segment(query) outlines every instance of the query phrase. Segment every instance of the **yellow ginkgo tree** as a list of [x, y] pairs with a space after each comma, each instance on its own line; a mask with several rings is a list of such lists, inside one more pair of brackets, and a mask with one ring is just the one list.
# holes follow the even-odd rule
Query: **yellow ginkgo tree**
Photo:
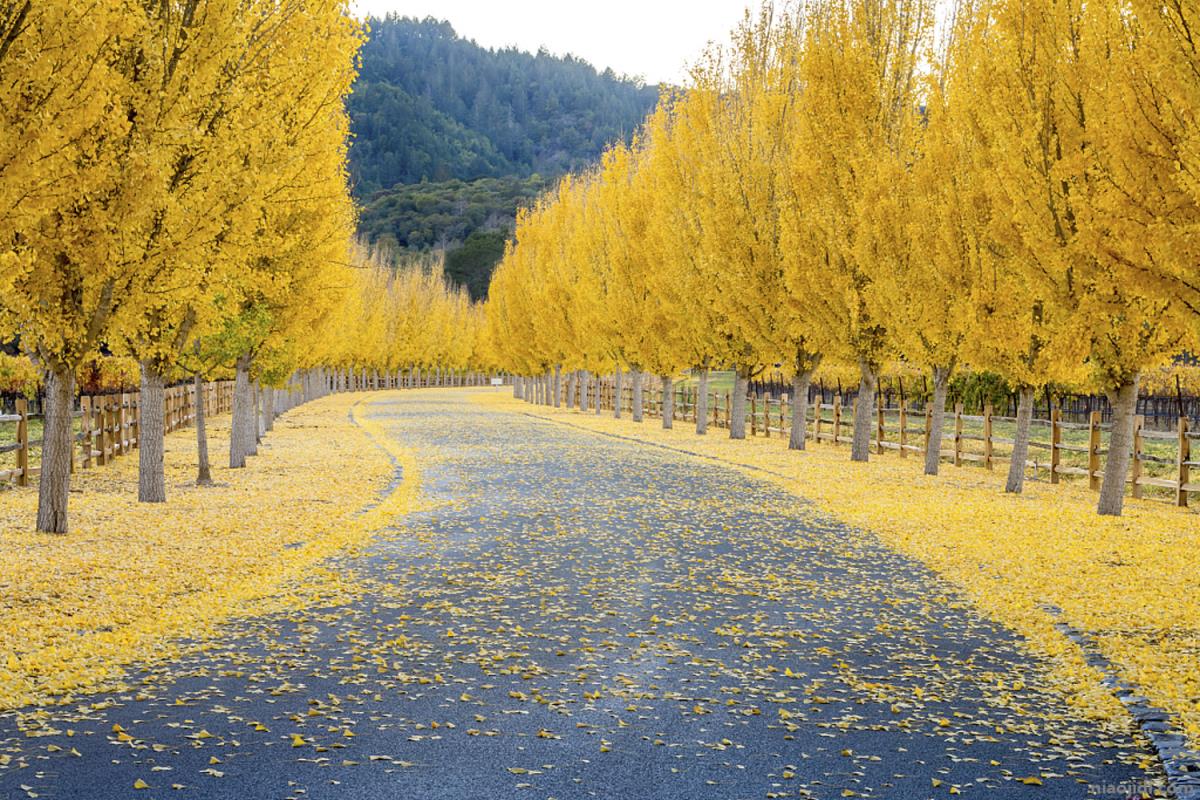
[[988, 184], [1006, 213], [1012, 257], [1006, 261], [1046, 304], [1057, 308], [1066, 338], [1080, 347], [1092, 383], [1107, 394], [1112, 408], [1112, 426], [1098, 508], [1100, 514], [1121, 514], [1133, 439], [1139, 372], [1167, 361], [1187, 344], [1188, 320], [1182, 302], [1130, 279], [1136, 265], [1153, 268], [1154, 251], [1111, 247], [1113, 230], [1122, 230], [1121, 220], [1128, 212], [1111, 189], [1114, 159], [1136, 164], [1140, 155], [1134, 150], [1123, 150], [1119, 131], [1114, 132], [1113, 103], [1125, 95], [1120, 85], [1139, 60], [1124, 2], [998, 0], [986, 7], [986, 29], [971, 42], [984, 64], [972, 104], [991, 149], [987, 173]]
[[914, 142], [920, 120], [918, 68], [928, 52], [933, 23], [933, 3], [923, 0], [849, 0], [814, 5], [806, 14], [797, 58], [803, 83], [796, 109], [798, 120], [788, 178], [794, 198], [803, 198], [804, 204], [793, 207], [784, 224], [791, 228], [787, 235], [795, 247], [811, 250], [816, 261], [792, 274], [792, 290], [807, 301], [819, 339], [827, 343], [827, 354], [839, 361], [857, 364], [860, 374], [851, 453], [852, 461], [868, 460], [879, 371], [896, 348], [886, 308], [898, 299], [884, 296], [877, 277], [899, 269], [894, 241], [903, 235], [904, 211], [893, 194], [913, 157]]

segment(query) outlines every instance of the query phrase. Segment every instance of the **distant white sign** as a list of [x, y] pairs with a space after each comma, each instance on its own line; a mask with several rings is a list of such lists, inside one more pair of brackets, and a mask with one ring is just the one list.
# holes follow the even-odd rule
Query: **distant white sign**
[[498, 377], [493, 377], [491, 380], [491, 386], [503, 386], [503, 379]]

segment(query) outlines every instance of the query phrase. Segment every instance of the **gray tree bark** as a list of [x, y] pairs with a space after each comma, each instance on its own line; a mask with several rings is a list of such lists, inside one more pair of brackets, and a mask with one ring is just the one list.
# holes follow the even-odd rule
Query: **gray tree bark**
[[1097, 511], [1100, 515], [1121, 516], [1123, 509], [1123, 502], [1133, 443], [1135, 414], [1138, 394], [1139, 376], [1135, 374], [1132, 380], [1107, 393], [1112, 410], [1112, 427]]
[[138, 437], [139, 470], [138, 491], [138, 502], [161, 503], [166, 502], [164, 462], [165, 435], [164, 396], [164, 378], [153, 363], [144, 360], [141, 364], [140, 397], [140, 415]]
[[674, 382], [671, 376], [661, 376], [662, 388], [662, 427], [665, 429], [673, 429], [674, 404]]
[[594, 401], [593, 406], [594, 414], [598, 416], [602, 414], [602, 381], [598, 375], [596, 379], [593, 383], [593, 399]]
[[1005, 489], [1006, 493], [1022, 493], [1029, 446], [1029, 438], [1034, 402], [1034, 388], [1030, 386], [1020, 386], [1019, 391], [1017, 419], [1010, 465]]
[[[272, 431], [276, 414], [275, 403], [275, 392], [274, 388], [266, 385], [263, 389], [264, 427], [266, 432]], [[318, 396], [320, 396], [319, 389], [320, 385], [318, 382]]]
[[577, 380], [577, 371], [570, 371], [567, 376], [566, 387], [565, 405], [568, 410], [574, 407], [575, 403]]
[[196, 433], [197, 437], [198, 468], [196, 486], [208, 486], [212, 484], [211, 471], [208, 448], [204, 396], [204, 384], [202, 375], [198, 373], [194, 376], [193, 386], [194, 390], [193, 395]]
[[641, 423], [643, 420], [644, 407], [643, 396], [643, 374], [640, 369], [632, 369], [630, 372], [632, 387], [632, 420], [637, 423]]
[[806, 423], [808, 399], [812, 373], [811, 371], [798, 372], [793, 376], [792, 383], [791, 421], [789, 443], [789, 450], [806, 450]]
[[730, 439], [745, 439], [747, 406], [748, 383], [749, 377], [740, 367], [735, 374], [733, 393], [731, 400], [730, 419]]
[[589, 409], [590, 373], [586, 370], [579, 371], [579, 410], [585, 414]]
[[513, 378], [513, 397], [516, 399], [523, 399], [522, 384], [522, 379], [519, 375]]
[[860, 380], [854, 424], [851, 452], [851, 460], [855, 462], [865, 462], [869, 460], [871, 434], [874, 423], [874, 404], [878, 378], [875, 368], [866, 362], [860, 360]]
[[255, 422], [255, 445], [252, 451], [252, 455], [257, 453], [257, 444], [261, 443], [265, 431], [263, 401], [263, 388], [261, 383], [255, 382], [253, 387]]
[[939, 471], [941, 448], [944, 426], [946, 400], [949, 380], [951, 372], [949, 368], [941, 367], [933, 367], [933, 384], [934, 388], [928, 451], [925, 455], [924, 471], [926, 475], [937, 475]]
[[68, 501], [70, 486], [70, 468], [73, 443], [72, 408], [75, 388], [73, 372], [68, 368], [48, 370], [45, 380], [45, 395], [43, 443], [36, 528], [40, 532], [66, 534], [68, 530]]
[[613, 415], [614, 419], [620, 419], [622, 410], [623, 376], [620, 365], [617, 364], [614, 377], [614, 406]]
[[708, 394], [709, 371], [707, 366], [698, 370], [698, 383], [696, 409], [696, 435], [706, 435], [709, 409], [708, 404], [709, 399]]
[[250, 356], [240, 356], [236, 362], [231, 435], [230, 440], [230, 469], [244, 468], [247, 457], [250, 453], [250, 444], [254, 441], [256, 422], [254, 416], [253, 392], [249, 378]]
[[562, 385], [561, 378], [561, 365], [556, 364], [553, 369], [553, 380], [552, 384], [553, 400], [553, 407], [557, 409], [561, 407], [561, 389]]

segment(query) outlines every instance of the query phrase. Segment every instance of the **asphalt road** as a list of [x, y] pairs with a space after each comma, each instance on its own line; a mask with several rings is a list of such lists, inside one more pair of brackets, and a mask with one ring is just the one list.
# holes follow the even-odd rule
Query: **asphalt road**
[[369, 411], [393, 437], [420, 454], [427, 508], [395, 521], [368, 550], [330, 565], [346, 577], [344, 590], [321, 607], [236, 623], [203, 653], [132, 675], [142, 688], [33, 718], [0, 717], [0, 798], [479, 798], [618, 798], [632, 800], [840, 797], [926, 798], [950, 795], [1025, 798], [1121, 797], [1123, 788], [1155, 779], [1139, 766], [1147, 757], [1127, 731], [1105, 732], [1078, 717], [1050, 685], [1046, 667], [1023, 651], [1011, 633], [979, 617], [927, 569], [885, 548], [869, 534], [845, 528], [775, 488], [718, 465], [474, 404], [461, 392], [433, 391], [376, 398]]

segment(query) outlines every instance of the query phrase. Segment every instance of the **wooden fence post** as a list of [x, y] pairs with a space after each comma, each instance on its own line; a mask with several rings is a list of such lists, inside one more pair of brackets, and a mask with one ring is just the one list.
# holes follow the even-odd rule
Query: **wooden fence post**
[[823, 394], [812, 404], [814, 410], [813, 431], [813, 438], [814, 442], [819, 442], [821, 429], [823, 410], [822, 411], [823, 401]]
[[725, 394], [725, 423], [724, 427], [728, 429], [730, 427], [731, 411], [731, 392]]
[[757, 435], [757, 395], [751, 395], [750, 402], [750, 431], [751, 437]]
[[1100, 427], [1100, 411], [1092, 411], [1089, 417], [1088, 475], [1090, 488], [1094, 491], [1099, 491], [1101, 482], [1100, 467], [1101, 432]]
[[22, 396], [16, 400], [16, 411], [19, 418], [17, 425], [17, 441], [16, 462], [19, 473], [17, 477], [17, 485], [23, 487], [30, 486], [29, 473], [29, 442], [28, 419], [28, 400]]
[[125, 436], [126, 408], [128, 404], [128, 395], [122, 392], [117, 398], [114, 413], [114, 419], [115, 437], [113, 445], [113, 450], [114, 456], [122, 455], [126, 452]]
[[1177, 476], [1178, 484], [1176, 500], [1176, 505], [1180, 507], [1186, 507], [1188, 503], [1187, 491], [1185, 487], [1190, 481], [1190, 444], [1188, 418], [1180, 416], [1179, 424], [1178, 472]]
[[1133, 498], [1141, 498], [1143, 493], [1140, 483], [1143, 470], [1142, 457], [1143, 443], [1144, 415], [1136, 415], [1134, 419], [1133, 447], [1131, 469], [1131, 490]]
[[1053, 485], [1059, 483], [1059, 468], [1061, 457], [1061, 452], [1060, 448], [1061, 440], [1061, 410], [1056, 405], [1051, 412], [1051, 451], [1050, 480]]
[[901, 457], [907, 457], [907, 411], [904, 402], [902, 401], [899, 408], [899, 440], [900, 448], [899, 452]]
[[80, 401], [81, 411], [82, 455], [81, 464], [83, 469], [90, 469], [92, 458], [93, 423], [92, 397], [81, 397]]
[[[922, 452], [924, 455], [928, 453], [930, 445], [933, 407], [932, 401], [927, 401], [925, 416], [924, 435], [924, 440]], [[940, 462], [940, 452], [938, 458]]]
[[95, 419], [94, 433], [96, 438], [96, 466], [107, 465], [106, 446], [107, 439], [105, 430], [106, 424], [106, 408], [107, 396], [93, 397], [93, 411]]
[[95, 451], [95, 466], [103, 466], [107, 464], [105, 449], [106, 438], [105, 429], [106, 422], [105, 417], [107, 395], [93, 396], [94, 433]]
[[957, 468], [962, 466], [963, 419], [963, 404], [960, 402], [955, 404], [954, 415], [955, 413], [954, 448], [953, 463]]
[[991, 403], [986, 403], [983, 410], [984, 442], [984, 462], [986, 469], [993, 470], [994, 466], [993, 433], [993, 408]]
[[877, 406], [877, 453], [883, 454], [885, 450], [884, 446], [885, 438], [885, 411], [881, 402]]
[[833, 402], [833, 444], [838, 445], [840, 437], [841, 421], [842, 399], [840, 395], [835, 395]]

